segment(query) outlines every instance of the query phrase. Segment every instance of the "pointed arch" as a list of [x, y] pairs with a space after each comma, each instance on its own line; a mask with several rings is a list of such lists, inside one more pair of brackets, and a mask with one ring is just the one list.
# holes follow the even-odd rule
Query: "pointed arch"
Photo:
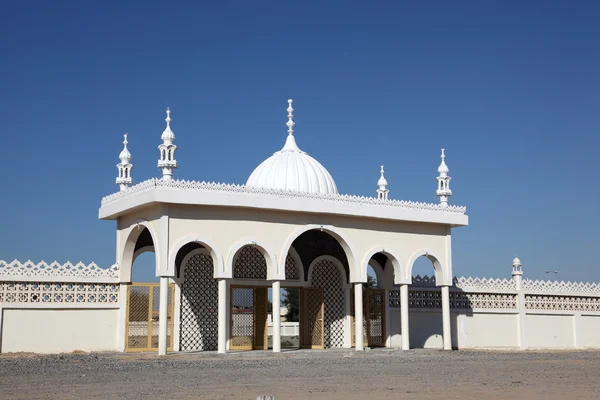
[[409, 260], [407, 264], [406, 276], [404, 276], [404, 280], [409, 284], [413, 283], [412, 282], [412, 270], [415, 262], [418, 257], [424, 256], [432, 262], [435, 274], [437, 286], [444, 286], [451, 285], [452, 281], [451, 277], [448, 277], [449, 273], [446, 268], [442, 261], [443, 259], [436, 252], [431, 249], [420, 249], [413, 254]]
[[[120, 268], [120, 282], [130, 282], [131, 280], [132, 268], [135, 258], [144, 252], [149, 251], [154, 251], [155, 254], [156, 272], [158, 276], [158, 267], [160, 264], [159, 260], [160, 252], [156, 234], [150, 222], [144, 219], [140, 219], [133, 222], [129, 227], [121, 233], [126, 237], [120, 251], [120, 256], [118, 260]], [[138, 240], [142, 234], [146, 229], [151, 237], [152, 245], [143, 246], [136, 249], [136, 247]]]
[[[394, 252], [385, 246], [377, 246], [368, 251], [363, 259], [361, 266], [363, 270], [362, 272], [366, 277], [367, 269], [369, 263], [374, 256], [379, 253], [383, 254], [387, 257], [393, 268], [394, 272], [395, 280], [394, 284], [400, 284], [407, 283], [402, 279], [406, 274], [405, 267], [399, 261], [401, 258]], [[381, 267], [385, 267], [383, 264]]]
[[[173, 266], [173, 271], [175, 271], [177, 276], [176, 265], [176, 258], [179, 252], [183, 247], [192, 243], [195, 243], [207, 249], [213, 260], [213, 274], [214, 278], [232, 278], [226, 274], [221, 251], [219, 251], [215, 245], [204, 237], [197, 235], [189, 235], [180, 240], [171, 248], [169, 260], [169, 266]], [[182, 261], [181, 265], [185, 265]]]
[[[280, 256], [279, 265], [285, 265], [285, 259], [294, 241], [301, 235], [306, 232], [313, 230], [318, 230], [326, 232], [338, 242], [344, 251], [348, 261], [349, 267], [349, 277], [351, 282], [366, 282], [366, 274], [362, 275], [360, 270], [357, 265], [356, 251], [347, 237], [342, 233], [340, 229], [330, 225], [315, 225], [311, 224], [298, 229], [289, 236], [283, 247], [282, 255]], [[284, 275], [278, 270], [280, 276]]]
[[242, 240], [237, 242], [232, 247], [229, 252], [226, 265], [226, 274], [231, 277], [233, 277], [233, 273], [235, 258], [238, 252], [245, 246], [252, 246], [258, 249], [265, 259], [267, 267], [267, 280], [278, 279], [277, 269], [277, 260], [274, 252], [263, 243], [253, 240]]

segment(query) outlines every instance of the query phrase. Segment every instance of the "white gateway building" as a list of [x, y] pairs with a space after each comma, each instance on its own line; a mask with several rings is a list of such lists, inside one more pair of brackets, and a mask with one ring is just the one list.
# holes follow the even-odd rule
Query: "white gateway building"
[[[119, 191], [102, 199], [99, 219], [117, 221], [117, 251], [115, 265], [105, 270], [94, 265], [0, 261], [0, 327], [2, 331], [1, 352], [24, 351], [49, 352], [83, 350], [142, 351], [219, 351], [266, 349], [280, 352], [283, 323], [279, 311], [270, 316], [269, 303], [274, 311], [281, 309], [281, 293], [298, 292], [299, 335], [296, 347], [315, 349], [336, 348], [395, 347], [407, 350], [412, 347], [465, 348], [579, 348], [600, 346], [600, 339], [592, 333], [600, 327], [600, 288], [594, 284], [563, 283], [522, 280], [521, 262], [514, 259], [512, 279], [453, 278], [451, 228], [469, 225], [465, 207], [449, 205], [450, 179], [443, 148], [437, 178], [439, 205], [390, 199], [382, 165], [375, 198], [339, 194], [334, 179], [322, 164], [298, 148], [294, 134], [292, 99], [288, 101], [288, 133], [284, 146], [256, 167], [244, 185], [174, 180], [173, 173], [178, 165], [169, 109], [159, 151], [160, 179], [152, 179], [132, 185], [132, 164], [126, 135], [118, 166]], [[143, 252], [154, 252], [159, 284], [131, 283], [133, 262]], [[433, 277], [413, 277], [412, 268], [419, 256], [431, 261]], [[376, 274], [376, 285], [369, 280], [368, 267]], [[31, 333], [43, 326], [45, 337]]]

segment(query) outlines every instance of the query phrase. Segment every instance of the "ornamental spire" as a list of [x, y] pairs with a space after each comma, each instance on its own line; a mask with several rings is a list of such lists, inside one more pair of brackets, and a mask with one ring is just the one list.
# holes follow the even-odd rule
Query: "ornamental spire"
[[294, 132], [293, 128], [295, 124], [293, 120], [293, 114], [294, 108], [293, 110], [292, 104], [293, 100], [289, 98], [288, 102], [288, 106], [287, 110], [288, 114], [288, 120], [286, 124], [288, 128], [288, 135], [284, 146], [281, 151], [290, 151], [301, 152], [296, 143], [293, 133]]
[[387, 200], [389, 191], [387, 188], [388, 183], [385, 177], [384, 176], [384, 167], [382, 164], [381, 167], [380, 173], [381, 175], [379, 179], [377, 184], [379, 188], [377, 190], [378, 199], [383, 200]]
[[128, 134], [124, 133], [123, 149], [119, 155], [121, 162], [117, 165], [118, 171], [118, 175], [116, 179], [116, 184], [120, 185], [120, 190], [122, 191], [128, 188], [132, 184], [131, 171], [133, 166], [130, 162], [132, 157], [127, 147], [128, 141]]
[[165, 120], [167, 124], [166, 127], [161, 136], [163, 143], [158, 146], [160, 153], [160, 158], [158, 162], [158, 168], [162, 169], [163, 180], [167, 181], [172, 179], [173, 169], [177, 168], [177, 162], [175, 159], [175, 150], [178, 148], [173, 143], [175, 136], [170, 126], [171, 121], [172, 121], [170, 116], [171, 112], [170, 108], [167, 107], [166, 111], [167, 115]]
[[294, 109], [292, 108], [292, 104], [293, 100], [292, 99], [288, 99], [288, 106], [287, 110], [288, 114], [288, 121], [286, 124], [288, 128], [288, 133], [289, 135], [293, 135], [293, 128], [295, 124], [293, 120], [293, 113]]
[[439, 176], [436, 178], [438, 182], [438, 188], [436, 194], [440, 199], [440, 203], [443, 207], [448, 205], [448, 199], [452, 194], [449, 185], [451, 179], [448, 175], [449, 169], [445, 162], [445, 149], [441, 149], [441, 161], [440, 165], [438, 169]]

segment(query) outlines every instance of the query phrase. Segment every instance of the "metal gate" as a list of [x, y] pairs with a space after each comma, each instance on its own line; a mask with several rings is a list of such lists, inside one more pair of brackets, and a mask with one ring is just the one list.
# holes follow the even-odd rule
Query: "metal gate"
[[[375, 347], [380, 347], [385, 346], [386, 339], [385, 324], [385, 290], [377, 289], [363, 289], [363, 338], [364, 346]], [[352, 290], [351, 295], [351, 328], [352, 346], [355, 346], [355, 322], [354, 317], [355, 313], [354, 304], [354, 294]]]
[[230, 350], [237, 350], [268, 349], [268, 334], [267, 323], [268, 307], [267, 303], [268, 299], [268, 287], [249, 287], [231, 286], [230, 297], [231, 301], [230, 340]]
[[302, 348], [319, 349], [324, 349], [324, 292], [322, 288], [303, 288], [301, 291], [301, 306], [300, 310], [301, 320], [301, 340]]
[[[127, 309], [125, 350], [129, 352], [158, 350], [159, 320], [160, 288], [158, 283], [131, 283], [127, 289]], [[168, 329], [167, 346], [169, 351], [172, 351], [173, 345], [173, 341], [174, 321], [173, 316], [175, 287], [174, 284], [170, 284], [168, 290]]]

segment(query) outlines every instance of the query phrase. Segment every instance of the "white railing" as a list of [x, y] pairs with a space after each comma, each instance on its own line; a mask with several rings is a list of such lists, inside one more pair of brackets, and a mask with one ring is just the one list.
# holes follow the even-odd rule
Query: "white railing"
[[[281, 325], [281, 336], [300, 336], [299, 322], [282, 322]], [[273, 324], [270, 320], [268, 323], [268, 335], [271, 336], [273, 335]]]

